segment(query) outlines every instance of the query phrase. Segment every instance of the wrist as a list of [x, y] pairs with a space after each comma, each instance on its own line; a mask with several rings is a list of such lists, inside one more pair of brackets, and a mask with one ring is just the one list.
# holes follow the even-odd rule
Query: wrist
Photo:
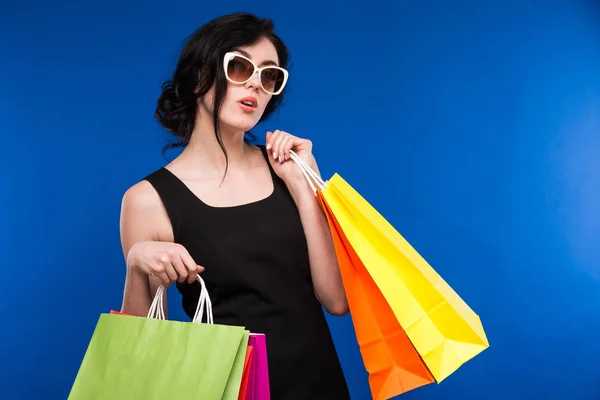
[[297, 206], [299, 206], [308, 202], [310, 203], [315, 202], [315, 195], [310, 185], [307, 181], [303, 175], [301, 178], [295, 179], [285, 183], [291, 195]]
[[132, 282], [136, 285], [138, 285], [142, 282], [147, 282], [148, 278], [149, 277], [136, 267], [135, 266], [127, 265], [126, 272], [127, 280]]
[[127, 270], [133, 272], [131, 273], [135, 273], [139, 272], [138, 267], [137, 269], [138, 261], [137, 253], [136, 251], [138, 243], [135, 243], [130, 249], [127, 255], [126, 260], [126, 264]]

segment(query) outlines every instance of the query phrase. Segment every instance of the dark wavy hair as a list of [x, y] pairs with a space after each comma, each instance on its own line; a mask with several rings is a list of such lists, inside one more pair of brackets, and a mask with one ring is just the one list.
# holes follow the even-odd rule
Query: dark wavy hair
[[[272, 20], [259, 18], [249, 13], [235, 13], [213, 19], [194, 32], [185, 42], [172, 78], [162, 84], [162, 92], [157, 102], [155, 117], [162, 126], [176, 136], [176, 142], [168, 144], [163, 150], [188, 145], [195, 124], [197, 109], [197, 99], [205, 95], [215, 82], [213, 122], [216, 138], [227, 159], [227, 154], [219, 130], [219, 111], [226, 93], [227, 83], [222, 64], [225, 53], [239, 47], [251, 45], [266, 37], [273, 43], [279, 58], [279, 66], [288, 69], [289, 51], [284, 43], [274, 32], [274, 24]], [[285, 90], [280, 95], [272, 97], [259, 122], [266, 120], [283, 102]]]

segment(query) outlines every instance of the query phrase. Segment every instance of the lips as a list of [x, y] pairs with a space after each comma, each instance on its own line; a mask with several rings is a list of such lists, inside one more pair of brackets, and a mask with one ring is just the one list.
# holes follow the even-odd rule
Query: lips
[[238, 103], [242, 104], [249, 107], [255, 108], [258, 106], [258, 102], [256, 98], [254, 97], [248, 96], [250, 97], [246, 97], [238, 101]]

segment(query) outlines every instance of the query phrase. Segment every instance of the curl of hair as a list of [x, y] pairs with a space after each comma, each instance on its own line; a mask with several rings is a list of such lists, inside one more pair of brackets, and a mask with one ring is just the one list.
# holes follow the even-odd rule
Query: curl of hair
[[[197, 100], [208, 92], [211, 87], [215, 84], [213, 122], [216, 138], [227, 159], [227, 154], [219, 130], [219, 112], [227, 90], [227, 82], [222, 64], [225, 53], [239, 47], [252, 45], [263, 38], [270, 40], [276, 49], [281, 67], [288, 68], [289, 52], [282, 40], [274, 32], [274, 24], [272, 20], [259, 18], [249, 13], [235, 13], [213, 19], [194, 32], [185, 42], [172, 77], [162, 85], [155, 112], [155, 117], [162, 127], [170, 132], [176, 137], [176, 141], [166, 146], [163, 150], [188, 145], [194, 128], [197, 115]], [[264, 121], [280, 107], [284, 99], [285, 90], [280, 95], [271, 97], [259, 122]]]

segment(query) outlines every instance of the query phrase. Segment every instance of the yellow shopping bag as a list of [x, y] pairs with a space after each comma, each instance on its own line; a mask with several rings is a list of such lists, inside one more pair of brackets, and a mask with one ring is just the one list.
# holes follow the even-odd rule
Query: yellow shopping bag
[[315, 192], [320, 191], [321, 197], [335, 217], [349, 242], [389, 304], [402, 327], [438, 383], [445, 379], [465, 363], [490, 346], [479, 317], [457, 294], [410, 244], [355, 190], [337, 173], [328, 182], [324, 182], [293, 152], [292, 157], [304, 173]]

